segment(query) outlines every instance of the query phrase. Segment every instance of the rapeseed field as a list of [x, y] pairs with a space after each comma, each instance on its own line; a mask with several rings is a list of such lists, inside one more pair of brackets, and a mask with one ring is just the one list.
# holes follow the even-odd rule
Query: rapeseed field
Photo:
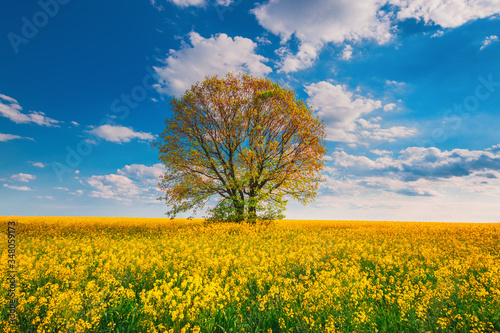
[[[500, 224], [475, 224], [333, 221], [281, 221], [263, 227], [229, 224], [206, 225], [200, 220], [179, 220], [135, 218], [63, 217], [0, 217], [2, 228], [7, 231], [7, 221], [16, 221], [17, 309], [17, 326], [9, 324], [9, 285], [6, 269], [2, 271], [0, 297], [0, 332], [18, 332], [500, 332]], [[2, 266], [7, 267], [7, 237], [4, 233], [1, 252]]]

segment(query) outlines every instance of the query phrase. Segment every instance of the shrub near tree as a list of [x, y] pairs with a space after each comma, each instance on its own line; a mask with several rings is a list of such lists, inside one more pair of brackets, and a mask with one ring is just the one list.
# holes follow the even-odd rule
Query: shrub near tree
[[212, 199], [218, 200], [214, 208], [209, 209], [207, 219], [211, 221], [248, 222], [266, 221], [284, 218], [283, 212], [290, 197], [304, 204], [314, 200], [319, 184], [322, 180], [320, 173], [324, 166], [323, 156], [326, 152], [324, 122], [301, 100], [296, 99], [295, 92], [263, 78], [256, 78], [249, 75], [228, 73], [224, 78], [206, 76], [205, 81], [196, 83], [179, 98], [173, 98], [170, 104], [174, 115], [165, 121], [165, 128], [153, 145], [159, 149], [159, 158], [166, 167], [166, 173], [161, 177], [159, 186], [166, 194], [160, 198], [169, 206], [168, 216], [173, 218], [179, 213], [193, 210], [194, 214]]

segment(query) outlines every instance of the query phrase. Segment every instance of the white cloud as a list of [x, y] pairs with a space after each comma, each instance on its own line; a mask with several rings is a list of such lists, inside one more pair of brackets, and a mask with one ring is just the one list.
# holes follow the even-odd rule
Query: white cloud
[[388, 103], [390, 104], [386, 104], [383, 108], [384, 111], [392, 111], [396, 106], [396, 104], [394, 103]]
[[397, 14], [397, 19], [402, 20], [414, 18], [418, 20], [422, 20], [426, 23], [433, 23], [439, 25], [444, 28], [454, 28], [470, 21], [491, 16], [500, 13], [500, 6], [497, 0], [487, 1], [453, 0], [391, 0], [390, 3], [399, 7]]
[[465, 177], [477, 173], [491, 179], [496, 178], [495, 172], [500, 172], [500, 151], [491, 148], [483, 150], [454, 149], [450, 151], [443, 151], [434, 147], [427, 148], [419, 147], [409, 147], [399, 152], [399, 156], [395, 157], [391, 157], [384, 155], [373, 160], [365, 156], [358, 156], [350, 155], [343, 151], [335, 151], [332, 155], [335, 166], [354, 176], [386, 176], [408, 182], [415, 181], [421, 179], [448, 179], [456, 177]]
[[26, 182], [30, 182], [28, 181], [32, 180], [36, 179], [36, 176], [28, 174], [20, 173], [18, 174], [12, 175], [10, 178], [15, 181]]
[[253, 11], [260, 25], [274, 34], [280, 36], [283, 42], [287, 42], [293, 35], [300, 41], [299, 52], [295, 55], [287, 53], [283, 60], [281, 70], [285, 72], [293, 72], [311, 66], [323, 45], [327, 43], [342, 43], [346, 41], [360, 41], [366, 39], [371, 39], [381, 43], [389, 41], [391, 37], [391, 26], [389, 18], [380, 9], [382, 2], [375, 0], [338, 1], [320, 0], [303, 1], [299, 0], [273, 0], [257, 7]]
[[396, 168], [399, 164], [391, 158], [385, 157], [381, 157], [373, 160], [365, 156], [359, 156], [351, 155], [343, 151], [334, 151], [332, 155], [334, 163], [337, 168], [354, 168], [357, 170], [352, 170], [351, 174], [360, 175], [371, 174], [371, 170], [379, 170], [392, 169]]
[[340, 1], [318, 0], [307, 1], [293, 0], [273, 0], [252, 10], [261, 25], [268, 30], [281, 37], [285, 41], [290, 39], [293, 34], [302, 42], [309, 42], [315, 44], [330, 42], [340, 43], [349, 40], [359, 40], [367, 38], [383, 43], [390, 39], [390, 28], [386, 19], [380, 11], [381, 1], [366, 0], [360, 1]]
[[26, 186], [14, 186], [6, 184], [3, 184], [4, 187], [15, 190], [24, 191], [32, 191], [32, 189]]
[[369, 191], [365, 189], [361, 194], [349, 196], [327, 195], [319, 196], [314, 203], [310, 204], [306, 210], [299, 204], [290, 203], [286, 214], [293, 214], [294, 218], [309, 219], [312, 215], [317, 219], [329, 219], [333, 216], [337, 219], [351, 220], [412, 221], [459, 222], [498, 222], [498, 197], [493, 197], [486, 194], [476, 195], [463, 194], [450, 196], [435, 196], [431, 197], [421, 196], [407, 196], [388, 191]]
[[351, 59], [352, 57], [353, 50], [352, 46], [348, 45], [346, 45], [343, 50], [341, 56], [342, 59], [347, 60]]
[[125, 143], [129, 142], [133, 139], [146, 140], [153, 140], [154, 136], [150, 133], [139, 132], [135, 132], [132, 128], [120, 126], [107, 125], [103, 125], [88, 131], [92, 134], [97, 137], [103, 138], [105, 140], [118, 143]]
[[229, 6], [235, 1], [233, 0], [216, 0], [216, 2], [218, 5], [225, 6]]
[[440, 37], [444, 35], [444, 31], [440, 30], [438, 31], [432, 35], [431, 34], [431, 38], [435, 38]]
[[46, 165], [40, 162], [30, 162], [32, 165], [40, 168], [44, 168]]
[[400, 86], [404, 86], [405, 84], [404, 82], [400, 82], [393, 80], [386, 80], [385, 83], [386, 85], [391, 86], [396, 86], [396, 87]]
[[375, 149], [374, 150], [370, 150], [371, 153], [381, 156], [388, 155], [392, 155], [392, 152], [387, 150], [383, 150]]
[[[332, 196], [356, 196], [360, 195], [363, 191], [363, 187], [359, 186], [353, 180], [344, 178], [345, 179], [340, 179], [327, 175], [323, 177], [326, 180], [319, 185], [319, 189], [322, 194], [318, 197], [324, 200], [326, 196], [327, 197]], [[332, 197], [330, 202], [334, 202], [336, 198]]]
[[361, 118], [356, 121], [356, 123], [360, 125], [362, 129], [371, 129], [380, 128], [380, 126], [377, 122], [381, 120], [381, 118], [380, 117], [376, 117], [368, 120]]
[[0, 133], [0, 142], [5, 142], [10, 140], [19, 139], [24, 139], [33, 140], [35, 139], [27, 137], [23, 137], [16, 135], [8, 134], [4, 134]]
[[63, 187], [54, 187], [54, 189], [66, 191], [70, 191], [69, 188]]
[[82, 191], [84, 190], [77, 190], [73, 192], [70, 192], [71, 195], [81, 196], [84, 192]]
[[180, 7], [195, 6], [202, 6], [205, 4], [205, 0], [168, 0], [171, 2]]
[[134, 183], [132, 180], [122, 175], [110, 174], [109, 175], [97, 176], [93, 176], [88, 179], [87, 183], [95, 189], [95, 190], [90, 193], [89, 196], [99, 198], [113, 199], [120, 200], [130, 199], [138, 196], [141, 192], [139, 188]]
[[35, 196], [35, 198], [39, 199], [43, 199], [54, 200], [54, 197], [52, 196]]
[[495, 146], [481, 150], [456, 149], [447, 152], [436, 148], [410, 147], [399, 152], [381, 151], [374, 150], [370, 152], [380, 156], [374, 158], [352, 155], [340, 150], [334, 151], [332, 161], [323, 173], [326, 180], [320, 186], [317, 199], [311, 204], [306, 212], [297, 204], [292, 203], [287, 211], [296, 218], [306, 218], [313, 216], [319, 219], [330, 219], [333, 215], [337, 219], [368, 220], [479, 222], [498, 222], [498, 203], [500, 199], [500, 146]]
[[411, 184], [409, 184], [398, 179], [383, 177], [376, 177], [365, 177], [358, 179], [354, 178], [328, 177], [322, 188], [330, 195], [358, 196], [368, 192], [375, 193], [379, 193], [380, 196], [385, 192], [393, 193], [404, 196], [417, 197], [442, 196], [439, 192], [432, 189], [431, 181], [424, 180], [420, 180]]
[[318, 55], [318, 52], [322, 45], [317, 45], [310, 43], [302, 43], [297, 54], [294, 56], [288, 48], [281, 49], [283, 50], [284, 57], [282, 61], [280, 70], [278, 72], [282, 72], [287, 73], [294, 72], [306, 68], [311, 67]]
[[80, 124], [79, 123], [75, 121], [71, 121], [71, 125], [72, 124], [75, 126], [79, 126]]
[[[283, 45], [287, 43], [293, 36], [300, 42], [297, 54], [284, 51], [280, 70], [287, 73], [306, 68], [312, 65], [322, 47], [328, 43], [342, 44], [372, 40], [382, 44], [391, 40], [397, 24], [401, 21], [409, 19], [422, 20], [426, 23], [439, 25], [443, 28], [452, 28], [457, 27], [469, 21], [494, 15], [500, 13], [500, 7], [498, 0], [484, 1], [454, 0], [389, 0], [390, 7], [387, 1], [375, 0], [342, 0], [338, 1], [324, 0], [272, 0], [257, 6], [253, 11], [260, 25], [272, 33], [281, 37]], [[441, 36], [439, 32], [431, 37]]]
[[355, 130], [355, 121], [362, 116], [382, 107], [381, 101], [365, 98], [361, 96], [357, 96], [348, 90], [346, 86], [338, 85], [334, 85], [325, 81], [311, 84], [305, 87], [305, 91], [309, 96], [308, 101], [314, 110], [318, 111], [318, 114], [325, 120], [329, 136], [328, 139], [334, 141], [342, 141], [350, 135], [340, 132], [349, 132]]
[[486, 37], [484, 41], [483, 40], [482, 45], [480, 49], [481, 50], [482, 50], [489, 45], [494, 42], [498, 42], [499, 40], [498, 36], [494, 35], [493, 35]]
[[[163, 164], [156, 164], [152, 166], [148, 166], [139, 164], [131, 164], [117, 170], [117, 174], [99, 175], [93, 176], [87, 179], [86, 183], [93, 188], [89, 195], [90, 197], [112, 199], [125, 202], [139, 201], [144, 202], [154, 202], [158, 196], [158, 188], [157, 184], [159, 180], [159, 176], [165, 172]], [[79, 195], [83, 193], [82, 191]]]
[[163, 164], [158, 163], [152, 166], [147, 166], [139, 164], [126, 165], [126, 166], [122, 168], [117, 170], [118, 174], [137, 179], [143, 182], [151, 182], [158, 183], [159, 177], [165, 173], [165, 168]]
[[157, 87], [159, 91], [172, 95], [178, 95], [182, 94], [194, 84], [198, 81], [203, 81], [206, 75], [224, 75], [228, 72], [244, 72], [258, 77], [263, 76], [272, 71], [271, 68], [265, 65], [266, 58], [255, 53], [254, 50], [257, 45], [252, 40], [238, 36], [233, 38], [229, 37], [225, 34], [219, 34], [206, 39], [195, 32], [189, 33], [190, 45], [185, 44], [179, 51], [172, 50], [164, 61], [164, 66], [158, 67], [154, 67], [160, 79], [160, 83]]
[[[167, 0], [167, 1], [172, 3], [181, 8], [185, 8], [190, 6], [201, 7], [208, 5], [206, 0]], [[235, 1], [233, 0], [215, 0], [215, 4], [221, 6], [229, 6]], [[154, 0], [150, 0], [150, 2], [153, 6], [159, 10], [163, 10], [163, 6], [158, 3], [162, 1]]]
[[27, 114], [21, 112], [22, 108], [16, 100], [6, 95], [0, 94], [0, 115], [7, 118], [16, 123], [33, 123], [44, 126], [51, 126], [58, 127], [57, 124], [61, 122], [45, 116], [44, 112], [35, 111], [31, 111]]
[[408, 138], [413, 136], [417, 134], [417, 130], [414, 128], [410, 128], [402, 126], [395, 126], [387, 128], [377, 128], [370, 131], [362, 131], [359, 135], [371, 140], [380, 141], [395, 142], [399, 138]]
[[[189, 6], [192, 6], [201, 7], [205, 6], [206, 2], [205, 0], [167, 0], [167, 1], [172, 3], [181, 8], [185, 8]], [[164, 0], [150, 0], [150, 2], [154, 7], [160, 11], [164, 9], [163, 5], [161, 4]]]
[[262, 45], [267, 45], [273, 43], [265, 36], [260, 36], [256, 38], [257, 42]]
[[154, 7], [158, 10], [160, 11], [163, 10], [163, 6], [160, 4], [158, 4], [158, 0], [150, 0], [150, 2], [153, 6]]
[[346, 86], [340, 85], [334, 85], [326, 81], [322, 81], [305, 86], [305, 91], [309, 95], [308, 102], [321, 118], [325, 120], [327, 136], [327, 140], [332, 141], [352, 143], [359, 143], [361, 139], [381, 141], [393, 141], [397, 138], [408, 137], [416, 133], [415, 129], [399, 126], [387, 128], [383, 128], [377, 122], [382, 118], [372, 118], [368, 121], [362, 117], [367, 115], [378, 109], [382, 108], [382, 103], [381, 101], [357, 95], [348, 90]]
[[[498, 221], [498, 203], [500, 199], [500, 150], [494, 147], [480, 150], [454, 149], [446, 152], [436, 148], [409, 147], [391, 156], [392, 152], [372, 150], [371, 152], [379, 156], [374, 158], [352, 155], [342, 151], [336, 151], [331, 154], [333, 161], [328, 169], [323, 172], [327, 180], [322, 183], [316, 205], [339, 218], [387, 219], [394, 220], [463, 221], [477, 222], [482, 221]], [[347, 215], [338, 214], [343, 210]]]

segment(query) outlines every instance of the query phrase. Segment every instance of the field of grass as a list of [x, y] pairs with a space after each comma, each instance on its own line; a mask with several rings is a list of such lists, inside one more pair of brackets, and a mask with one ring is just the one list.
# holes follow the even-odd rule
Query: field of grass
[[[7, 231], [7, 221], [16, 220], [17, 310], [19, 332], [476, 332], [500, 332], [500, 224], [466, 224], [336, 221], [281, 221], [267, 226], [225, 225], [203, 225], [200, 221], [124, 218], [0, 217], [2, 228]], [[9, 323], [9, 283], [6, 269], [2, 269], [0, 297], [0, 332], [15, 331]], [[7, 232], [3, 232], [1, 258], [3, 267], [8, 267]]]

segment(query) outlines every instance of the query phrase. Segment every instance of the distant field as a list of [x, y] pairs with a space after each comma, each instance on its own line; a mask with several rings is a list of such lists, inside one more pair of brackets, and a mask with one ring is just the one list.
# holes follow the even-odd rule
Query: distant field
[[[8, 267], [7, 222], [16, 220], [15, 235], [16, 244], [18, 332], [354, 332], [500, 332], [500, 224], [404, 223], [400, 222], [330, 221], [282, 221], [268, 226], [204, 225], [199, 221], [135, 218], [0, 217], [3, 233], [1, 248], [2, 267]], [[6, 269], [2, 269], [0, 297], [0, 332], [9, 332], [9, 283]]]

